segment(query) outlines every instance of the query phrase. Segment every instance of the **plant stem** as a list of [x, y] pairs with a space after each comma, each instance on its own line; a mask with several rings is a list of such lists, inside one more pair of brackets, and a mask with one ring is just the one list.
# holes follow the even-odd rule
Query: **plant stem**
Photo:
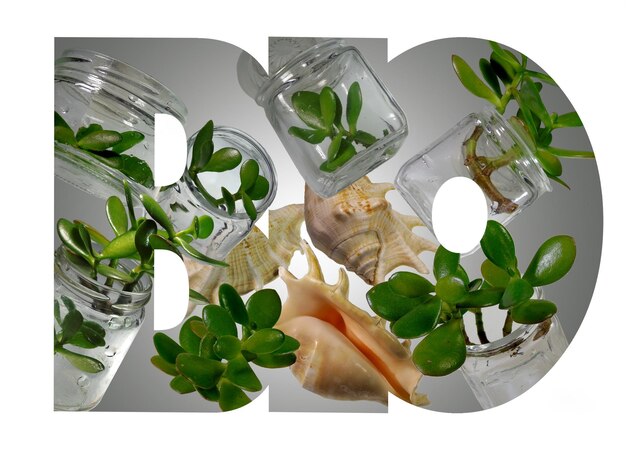
[[510, 334], [512, 330], [513, 321], [511, 311], [507, 311], [507, 316], [506, 316], [502, 331], [504, 337]]
[[483, 317], [482, 313], [479, 309], [478, 311], [474, 312], [478, 338], [479, 338], [481, 344], [485, 344], [489, 343], [486, 333], [484, 329]]
[[468, 168], [472, 175], [473, 180], [478, 184], [488, 197], [492, 201], [496, 203], [495, 213], [513, 213], [518, 207], [518, 205], [500, 193], [493, 183], [490, 177], [494, 170], [507, 164], [512, 157], [512, 155], [505, 158], [507, 154], [503, 155], [503, 162], [498, 163], [499, 159], [493, 164], [489, 164], [485, 157], [477, 156], [476, 151], [478, 140], [483, 132], [483, 127], [477, 126], [470, 137], [463, 143], [463, 147], [465, 159], [464, 163]]

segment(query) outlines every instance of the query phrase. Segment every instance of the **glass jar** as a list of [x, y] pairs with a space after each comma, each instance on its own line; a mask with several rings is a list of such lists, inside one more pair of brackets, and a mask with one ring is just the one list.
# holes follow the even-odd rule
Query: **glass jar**
[[[408, 132], [407, 122], [404, 113], [374, 71], [356, 48], [344, 45], [342, 41], [336, 39], [316, 41], [304, 38], [271, 38], [270, 43], [270, 70], [272, 74], [269, 78], [256, 61], [244, 53], [239, 61], [238, 70], [241, 86], [265, 109], [266, 115], [306, 183], [317, 193], [324, 197], [332, 196], [382, 164], [396, 153]], [[314, 92], [319, 94], [325, 87], [331, 87], [341, 104], [341, 122], [345, 132], [353, 133], [347, 122], [346, 113], [348, 92], [354, 83], [359, 83], [362, 99], [362, 107], [356, 123], [356, 130], [368, 133], [372, 138], [365, 144], [359, 139], [350, 140], [355, 154], [347, 160], [336, 157], [343, 162], [331, 167], [323, 165], [328, 162], [329, 147], [333, 137], [327, 136], [320, 141], [309, 142], [290, 133], [291, 128], [314, 129], [302, 120], [297, 113], [292, 100], [295, 94], [301, 92]], [[332, 127], [334, 135], [340, 131], [336, 122]], [[342, 155], [341, 151], [332, 154]]]
[[568, 346], [568, 342], [556, 315], [539, 324], [522, 325], [504, 338], [487, 344], [473, 345], [467, 347], [467, 358], [461, 369], [463, 375], [482, 408], [486, 409], [503, 404], [517, 397], [532, 387], [544, 376], [560, 358]]
[[[103, 129], [120, 132], [137, 131], [145, 135], [144, 140], [124, 152], [143, 160], [154, 169], [154, 116], [158, 113], [170, 114], [183, 123], [187, 113], [186, 107], [170, 90], [153, 78], [139, 70], [114, 58], [92, 51], [68, 50], [55, 63], [55, 110], [75, 132], [80, 128], [95, 124], [101, 125]], [[55, 142], [55, 174], [62, 180], [88, 193], [104, 198], [109, 197], [108, 187], [118, 185], [120, 180], [130, 179], [103, 158], [99, 160], [88, 152], [72, 146]]]
[[234, 213], [229, 214], [224, 203], [217, 206], [209, 202], [203, 191], [215, 199], [222, 198], [221, 188], [224, 187], [233, 194], [238, 191], [240, 184], [240, 166], [248, 160], [255, 160], [259, 166], [259, 174], [267, 179], [270, 188], [263, 199], [253, 201], [257, 212], [256, 221], [260, 218], [274, 200], [277, 188], [276, 173], [272, 160], [262, 146], [250, 136], [239, 130], [228, 127], [216, 126], [213, 131], [214, 152], [226, 147], [235, 147], [242, 154], [242, 163], [236, 168], [222, 172], [201, 172], [197, 177], [201, 187], [194, 182], [188, 171], [191, 162], [193, 146], [198, 133], [193, 134], [188, 141], [188, 159], [184, 174], [176, 184], [161, 188], [157, 200], [164, 209], [178, 232], [188, 228], [193, 221], [194, 216], [206, 215], [212, 218], [214, 225], [213, 232], [206, 238], [194, 240], [191, 244], [200, 252], [213, 259], [223, 260], [234, 247], [248, 235], [254, 223], [244, 209], [241, 199], [236, 201]]
[[545, 192], [551, 191], [551, 183], [523, 137], [494, 108], [486, 108], [482, 112], [469, 115], [435, 142], [405, 163], [396, 177], [396, 188], [433, 234], [432, 217], [433, 201], [438, 190], [450, 178], [461, 176], [473, 179], [483, 191], [489, 206], [489, 218], [506, 225], [510, 221]]
[[[152, 281], [146, 274], [130, 290], [126, 290], [116, 282], [109, 286], [103, 278], [93, 279], [88, 271], [71, 260], [66, 249], [62, 246], [56, 250], [54, 268], [55, 292], [55, 313], [54, 327], [55, 337], [54, 372], [54, 410], [75, 411], [90, 410], [100, 402], [144, 320], [144, 307], [151, 297]], [[61, 324], [70, 311], [75, 309], [82, 317], [82, 323], [79, 331], [71, 337], [70, 342], [64, 342], [61, 352], [57, 346], [57, 341], [63, 334]], [[129, 272], [134, 266], [134, 262], [122, 261], [117, 268]], [[94, 335], [99, 336], [99, 340], [93, 341]]]

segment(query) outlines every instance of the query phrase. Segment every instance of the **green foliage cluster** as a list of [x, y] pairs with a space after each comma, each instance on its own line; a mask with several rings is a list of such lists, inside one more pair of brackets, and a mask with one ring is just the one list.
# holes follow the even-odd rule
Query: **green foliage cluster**
[[[167, 335], [159, 332], [154, 335], [154, 344], [158, 354], [152, 357], [151, 361], [160, 370], [173, 377], [170, 383], [171, 388], [181, 394], [197, 392], [207, 400], [217, 402], [223, 411], [229, 411], [245, 405], [251, 401], [244, 391], [255, 392], [262, 390], [262, 384], [248, 362], [252, 362], [260, 367], [275, 368], [289, 367], [297, 360], [294, 351], [300, 347], [298, 341], [274, 327], [280, 316], [282, 305], [279, 295], [273, 289], [263, 289], [255, 292], [245, 304], [233, 286], [223, 283], [219, 289], [219, 305], [210, 304], [203, 307], [202, 318], [193, 315], [181, 327], [178, 343]], [[195, 291], [194, 298], [202, 298]], [[240, 335], [237, 325], [241, 327]]]
[[332, 172], [344, 165], [357, 154], [356, 143], [366, 148], [374, 144], [378, 139], [374, 136], [357, 128], [357, 123], [363, 104], [361, 90], [359, 83], [354, 81], [348, 91], [346, 107], [346, 114], [347, 130], [342, 121], [343, 107], [338, 96], [332, 88], [326, 86], [318, 93], [310, 91], [301, 91], [294, 93], [291, 99], [293, 108], [298, 116], [309, 128], [303, 128], [294, 126], [290, 127], [288, 131], [291, 135], [314, 145], [319, 144], [328, 138], [330, 143], [326, 152], [326, 160], [321, 164], [320, 169], [325, 172]]
[[426, 375], [437, 376], [447, 375], [462, 366], [466, 358], [466, 346], [469, 342], [464, 331], [463, 317], [468, 311], [475, 314], [478, 333], [482, 343], [488, 342], [482, 326], [482, 309], [493, 305], [508, 312], [502, 334], [510, 334], [512, 321], [522, 324], [534, 324], [543, 322], [556, 313], [558, 306], [547, 300], [533, 298], [535, 287], [544, 286], [558, 281], [568, 273], [574, 262], [576, 254], [574, 238], [564, 235], [553, 236], [540, 246], [523, 274], [519, 271], [513, 238], [504, 226], [494, 221], [489, 221], [480, 244], [486, 258], [481, 267], [482, 277], [471, 280], [460, 262], [460, 254], [448, 251], [441, 245], [435, 253], [434, 266], [435, 285], [418, 274], [407, 272], [397, 272], [387, 281], [377, 285], [368, 291], [367, 300], [376, 314], [389, 321], [391, 330], [397, 337], [410, 339], [424, 337], [415, 347], [412, 357], [419, 370]]
[[143, 141], [145, 137], [142, 133], [135, 131], [120, 132], [109, 130], [104, 130], [100, 124], [91, 124], [87, 127], [80, 127], [76, 134], [59, 113], [55, 112], [54, 117], [54, 138], [57, 142], [77, 148], [89, 154], [104, 164], [119, 171], [132, 180], [151, 189], [154, 185], [153, 174], [148, 164], [143, 160], [137, 157], [123, 153]]
[[188, 173], [193, 182], [209, 203], [218, 208], [223, 205], [231, 216], [235, 212], [237, 200], [242, 200], [244, 209], [251, 220], [255, 220], [257, 216], [257, 211], [253, 201], [261, 200], [266, 197], [270, 189], [269, 181], [260, 172], [259, 164], [253, 159], [246, 160], [240, 167], [240, 188], [233, 194], [224, 187], [221, 188], [222, 198], [216, 199], [204, 188], [198, 176], [202, 172], [223, 172], [233, 170], [241, 164], [242, 158], [240, 151], [232, 147], [225, 147], [214, 151], [213, 135], [214, 125], [211, 119], [198, 132], [192, 148], [192, 158], [188, 169]]

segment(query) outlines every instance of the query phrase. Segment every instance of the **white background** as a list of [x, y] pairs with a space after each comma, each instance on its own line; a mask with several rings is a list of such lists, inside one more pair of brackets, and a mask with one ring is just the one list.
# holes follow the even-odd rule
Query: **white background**
[[[2, 45], [2, 159], [4, 182], [2, 193], [2, 258], [3, 286], [2, 377], [3, 431], [1, 460], [3, 468], [23, 468], [34, 465], [56, 468], [129, 468], [131, 464], [152, 468], [268, 466], [276, 468], [315, 468], [325, 464], [333, 468], [386, 468], [396, 464], [406, 468], [451, 468], [456, 466], [522, 468], [578, 467], [615, 468], [623, 464], [624, 407], [623, 352], [626, 311], [620, 302], [623, 289], [623, 179], [626, 174], [623, 137], [624, 92], [623, 14], [597, 2], [497, 2], [438, 2], [436, 6], [386, 0], [382, 2], [255, 2], [250, 4], [176, 1], [160, 8], [156, 2], [52, 2], [44, 7], [23, 3], [3, 12]], [[267, 413], [267, 401], [262, 399], [237, 412], [219, 414], [191, 413], [53, 413], [52, 408], [52, 360], [45, 360], [50, 344], [49, 304], [52, 297], [52, 197], [53, 171], [51, 122], [54, 36], [202, 37], [224, 40], [251, 52], [262, 62], [267, 56], [267, 35], [298, 36], [389, 37], [389, 59], [411, 47], [440, 37], [467, 36], [493, 39], [506, 44], [547, 65], [580, 114], [595, 151], [603, 186], [605, 215], [603, 259], [594, 299], [575, 341], [554, 370], [532, 390], [503, 407], [477, 413], [455, 414], [433, 413], [392, 400], [389, 414]]]

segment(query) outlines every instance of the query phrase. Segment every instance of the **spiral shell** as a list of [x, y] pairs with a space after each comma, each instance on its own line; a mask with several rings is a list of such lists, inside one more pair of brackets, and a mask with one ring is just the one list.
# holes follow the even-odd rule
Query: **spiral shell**
[[408, 402], [418, 405], [428, 404], [426, 396], [417, 392], [417, 385], [422, 376], [413, 363], [408, 346], [403, 344], [385, 328], [379, 319], [358, 308], [348, 300], [349, 281], [344, 269], [339, 270], [339, 282], [335, 285], [326, 284], [317, 259], [309, 246], [303, 241], [302, 246], [309, 265], [309, 272], [299, 280], [283, 267], [279, 269], [280, 276], [287, 286], [288, 294], [277, 327], [300, 342], [296, 363], [290, 368], [304, 388], [322, 396], [338, 400], [371, 400], [386, 404], [389, 392]]
[[412, 228], [424, 225], [418, 217], [400, 214], [392, 209], [390, 204], [385, 198], [385, 194], [395, 187], [390, 183], [372, 183], [366, 176], [332, 197], [324, 198], [317, 195], [307, 186], [305, 190], [304, 215], [307, 231], [315, 247], [319, 249], [336, 262], [354, 272], [366, 282], [371, 285], [384, 281], [386, 274], [398, 266], [409, 266], [421, 273], [428, 273], [428, 269], [418, 255], [424, 251], [436, 251], [437, 245], [431, 241], [418, 236], [412, 232]]

